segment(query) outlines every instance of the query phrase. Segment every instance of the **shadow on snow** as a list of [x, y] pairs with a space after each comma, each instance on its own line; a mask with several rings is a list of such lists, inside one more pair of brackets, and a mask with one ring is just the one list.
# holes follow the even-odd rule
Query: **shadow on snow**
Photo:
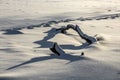
[[[53, 28], [48, 31], [43, 33], [47, 33], [47, 36], [46, 36], [41, 40], [33, 42], [40, 45], [41, 46], [36, 48], [50, 48], [53, 44], [55, 42], [49, 41], [47, 41], [53, 38], [56, 34], [61, 33], [58, 31], [56, 31], [56, 28]], [[89, 45], [86, 41], [86, 43], [83, 43], [83, 44], [79, 46], [69, 45], [59, 45], [64, 49], [68, 49], [77, 50], [81, 49], [88, 48], [90, 44]], [[65, 34], [67, 35], [71, 36], [69, 35], [76, 36], [78, 35], [69, 34]]]
[[65, 64], [68, 64], [72, 62], [74, 62], [80, 60], [93, 60], [91, 59], [83, 56], [79, 56], [68, 54], [62, 53], [61, 56], [57, 56], [53, 54], [50, 55], [50, 56], [36, 57], [29, 60], [25, 62], [11, 67], [5, 70], [9, 70], [14, 69], [21, 66], [33, 63], [37, 62], [42, 61], [53, 59], [67, 60], [69, 61], [69, 62]]

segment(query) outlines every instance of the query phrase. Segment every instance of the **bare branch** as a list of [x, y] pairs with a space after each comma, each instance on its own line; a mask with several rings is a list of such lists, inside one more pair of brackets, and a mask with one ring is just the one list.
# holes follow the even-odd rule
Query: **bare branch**
[[67, 30], [72, 29], [76, 31], [82, 39], [86, 40], [86, 43], [87, 41], [90, 45], [91, 44], [97, 41], [96, 38], [95, 38], [84, 33], [82, 31], [79, 27], [80, 26], [76, 25], [75, 26], [71, 24], [67, 24], [69, 25], [63, 27], [59, 29], [56, 30], [60, 30], [62, 34], [63, 32], [65, 35], [66, 31]]

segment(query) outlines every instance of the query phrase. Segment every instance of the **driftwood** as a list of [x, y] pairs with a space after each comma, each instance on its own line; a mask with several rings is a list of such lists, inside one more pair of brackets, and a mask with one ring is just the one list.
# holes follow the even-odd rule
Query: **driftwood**
[[73, 29], [74, 30], [78, 33], [80, 37], [90, 44], [91, 44], [97, 41], [96, 38], [95, 38], [84, 33], [82, 31], [79, 27], [80, 26], [76, 25], [75, 26], [71, 24], [67, 24], [69, 25], [63, 27], [59, 29], [56, 30], [60, 30], [62, 34], [63, 32], [64, 34], [68, 32], [65, 32], [69, 29]]
[[51, 48], [50, 49], [50, 50], [59, 56], [60, 56], [61, 53], [65, 53], [61, 47], [55, 42]]
[[[80, 29], [78, 25], [75, 25], [75, 26], [71, 24], [68, 25], [58, 29], [56, 29], [56, 31], [60, 31], [62, 33], [66, 34], [67, 32], [67, 30], [72, 29], [76, 31], [82, 39], [84, 39], [87, 43], [91, 44], [97, 41], [97, 39], [93, 37], [86, 35], [88, 34], [83, 33], [81, 29]], [[59, 56], [60, 56], [61, 53], [65, 53], [61, 47], [55, 42], [51, 48], [50, 49], [50, 50]], [[82, 52], [81, 55], [82, 57], [84, 54], [84, 52]]]
[[[66, 54], [65, 53], [62, 48], [57, 44], [59, 43], [54, 42], [52, 47], [50, 49], [52, 52], [59, 56], [62, 54]], [[84, 56], [84, 52], [81, 52], [81, 56]]]

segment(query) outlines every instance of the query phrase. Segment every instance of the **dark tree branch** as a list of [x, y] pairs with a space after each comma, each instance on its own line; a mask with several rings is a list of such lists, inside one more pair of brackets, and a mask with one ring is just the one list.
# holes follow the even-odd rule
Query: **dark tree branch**
[[90, 45], [91, 44], [97, 41], [96, 38], [90, 36], [82, 32], [82, 30], [78, 27], [80, 26], [76, 25], [75, 26], [71, 24], [67, 24], [69, 25], [63, 27], [59, 29], [56, 30], [60, 30], [62, 34], [63, 33], [66, 33], [66, 30], [71, 29], [75, 30], [79, 35], [82, 39], [86, 40], [86, 43], [87, 41]]

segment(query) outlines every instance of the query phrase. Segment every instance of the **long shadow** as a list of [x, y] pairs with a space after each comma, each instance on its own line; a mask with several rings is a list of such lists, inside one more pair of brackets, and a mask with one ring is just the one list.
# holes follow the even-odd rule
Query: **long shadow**
[[[46, 35], [42, 40], [40, 40], [33, 42], [40, 45], [40, 46], [36, 48], [50, 48], [53, 44], [55, 42], [47, 41], [53, 38], [56, 34], [61, 33], [58, 31], [56, 31], [56, 28], [53, 28], [48, 31], [43, 33], [47, 33], [47, 37]], [[86, 43], [83, 43], [83, 44], [79, 46], [69, 45], [59, 45], [64, 49], [71, 49], [76, 50], [86, 48], [88, 48], [90, 44], [89, 45], [86, 41]], [[69, 35], [76, 36], [78, 35], [69, 34], [65, 34], [67, 35], [71, 36]]]
[[5, 70], [9, 70], [14, 69], [21, 66], [33, 63], [47, 60], [53, 59], [57, 59], [68, 60], [69, 62], [65, 64], [68, 64], [72, 62], [74, 62], [80, 60], [92, 60], [92, 59], [82, 56], [77, 56], [69, 54], [62, 53], [61, 56], [57, 56], [53, 54], [52, 54], [49, 56], [37, 57], [33, 58], [28, 61], [25, 62], [11, 67]]
[[48, 40], [54, 37], [58, 32], [57, 33], [56, 28], [53, 28], [48, 31], [43, 33], [47, 33], [47, 36], [46, 36], [41, 40], [33, 42], [40, 45], [41, 46], [36, 48], [50, 48], [52, 46], [53, 42], [49, 41]]
[[[79, 46], [75, 46], [71, 44], [65, 45], [66, 44], [63, 45], [59, 45], [63, 48], [61, 49], [65, 49], [78, 50], [88, 48], [90, 47], [90, 44], [86, 42], [84, 43], [81, 42], [83, 44]], [[76, 35], [68, 33], [66, 34], [64, 35], [66, 35], [74, 37], [75, 40], [75, 36], [79, 36], [80, 35]], [[76, 40], [80, 42], [78, 39], [76, 39]]]
[[86, 41], [86, 43], [81, 44], [83, 45], [78, 46], [70, 45], [71, 44], [67, 45], [59, 45], [63, 48], [61, 49], [65, 49], [78, 50], [88, 48], [90, 47], [90, 43], [89, 45]]

